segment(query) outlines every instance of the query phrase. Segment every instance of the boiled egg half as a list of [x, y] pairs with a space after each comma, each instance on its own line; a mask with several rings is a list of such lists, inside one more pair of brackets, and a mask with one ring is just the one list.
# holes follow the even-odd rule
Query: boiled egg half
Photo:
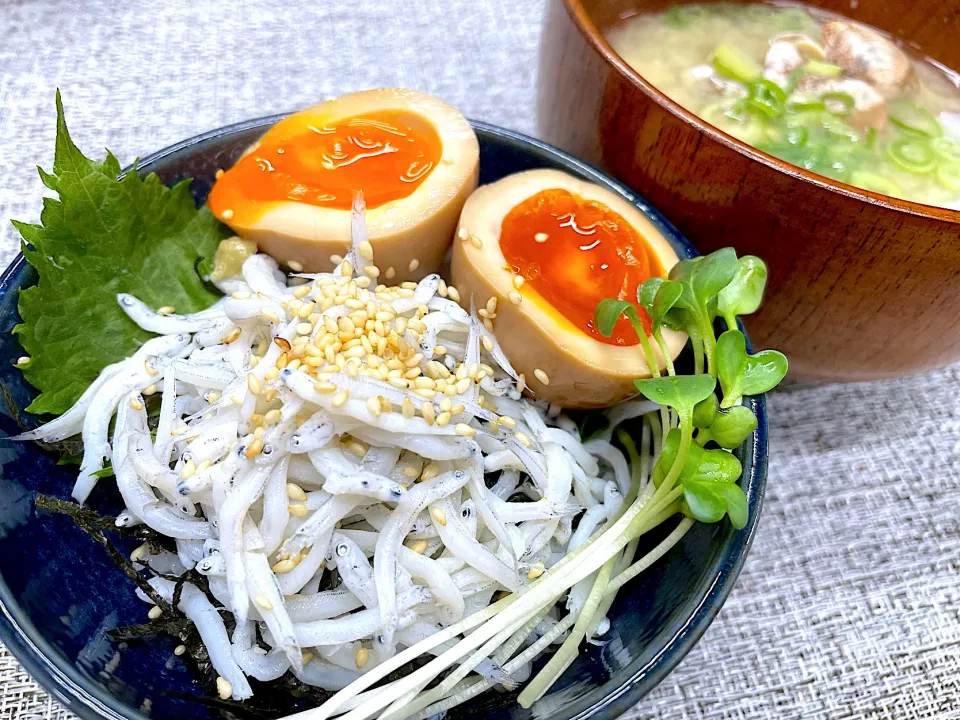
[[378, 89], [347, 95], [298, 112], [277, 123], [230, 168], [219, 176], [207, 200], [212, 212], [243, 239], [256, 242], [259, 249], [295, 271], [328, 272], [350, 246], [351, 210], [359, 190], [365, 203], [367, 232], [380, 268], [394, 281], [415, 280], [439, 270], [449, 247], [462, 206], [478, 182], [479, 142], [468, 121], [458, 111], [434, 97], [403, 89]]
[[[504, 353], [536, 396], [568, 408], [594, 408], [608, 406], [636, 394], [633, 379], [652, 375], [629, 321], [620, 319], [611, 337], [603, 337], [594, 325], [594, 309], [604, 297], [636, 301], [636, 288], [649, 277], [665, 276], [679, 258], [661, 233], [636, 207], [608, 190], [559, 171], [542, 169], [512, 175], [474, 191], [463, 208], [452, 255], [452, 280], [463, 299], [472, 298], [477, 308], [487, 308], [485, 314]], [[672, 358], [678, 356], [687, 336], [665, 329], [665, 340]], [[641, 309], [641, 318], [649, 333], [649, 319]]]

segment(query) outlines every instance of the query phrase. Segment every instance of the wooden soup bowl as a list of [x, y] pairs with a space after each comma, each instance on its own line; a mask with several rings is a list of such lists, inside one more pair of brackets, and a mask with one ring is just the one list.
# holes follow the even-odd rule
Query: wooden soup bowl
[[[790, 357], [792, 379], [804, 381], [853, 381], [894, 377], [929, 370], [960, 360], [960, 212], [891, 198], [827, 179], [760, 152], [704, 122], [667, 97], [624, 63], [600, 34], [625, 13], [662, 10], [674, 3], [664, 0], [548, 0], [540, 57], [538, 109], [539, 134], [547, 141], [603, 167], [636, 190], [663, 213], [705, 253], [725, 246], [763, 258], [770, 268], [769, 293], [761, 311], [746, 321], [756, 345], [781, 349]], [[887, 31], [911, 47], [951, 68], [960, 68], [960, 0], [829, 0], [813, 4]]]

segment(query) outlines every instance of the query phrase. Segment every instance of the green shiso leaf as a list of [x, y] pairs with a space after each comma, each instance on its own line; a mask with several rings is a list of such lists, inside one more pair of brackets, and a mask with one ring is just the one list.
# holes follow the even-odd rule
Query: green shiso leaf
[[196, 312], [210, 306], [218, 297], [205, 284], [195, 268], [212, 257], [220, 240], [230, 233], [206, 208], [196, 209], [186, 180], [168, 189], [154, 173], [142, 179], [132, 172], [119, 181], [120, 163], [110, 152], [101, 164], [86, 158], [70, 139], [58, 91], [56, 148], [52, 174], [39, 170], [44, 184], [57, 193], [58, 198], [45, 198], [40, 225], [13, 221], [21, 234], [23, 254], [40, 276], [35, 286], [21, 290], [18, 309], [24, 322], [13, 329], [31, 360], [21, 368], [28, 381], [42, 392], [27, 409], [31, 412], [59, 414], [69, 409], [105, 365], [132, 354], [151, 335], [134, 324], [120, 309], [116, 294], [129, 292], [153, 307], [172, 306], [180, 313]]

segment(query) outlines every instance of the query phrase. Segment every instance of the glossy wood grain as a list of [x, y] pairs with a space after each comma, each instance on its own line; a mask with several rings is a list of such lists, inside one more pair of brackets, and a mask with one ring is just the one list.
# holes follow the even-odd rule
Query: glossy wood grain
[[[960, 212], [934, 208], [864, 192], [793, 167], [743, 144], [709, 126], [665, 97], [621, 61], [598, 32], [626, 12], [659, 10], [673, 3], [660, 1], [549, 0], [541, 49], [538, 108], [539, 132], [544, 139], [605, 168], [632, 187], [671, 219], [704, 253], [725, 246], [762, 257], [770, 267], [770, 292], [762, 310], [746, 322], [758, 346], [779, 348], [791, 358], [791, 377], [802, 381], [875, 379], [909, 374], [960, 361]], [[883, 29], [946, 65], [960, 69], [960, 0], [867, 1], [851, 9], [849, 1], [814, 4]]]

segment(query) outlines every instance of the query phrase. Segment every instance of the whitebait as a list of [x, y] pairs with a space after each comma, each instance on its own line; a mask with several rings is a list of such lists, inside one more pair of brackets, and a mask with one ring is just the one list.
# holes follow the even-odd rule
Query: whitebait
[[[147, 558], [171, 577], [194, 567], [207, 578], [213, 600], [187, 582], [178, 607], [196, 624], [217, 672], [236, 700], [250, 696], [246, 675], [266, 682], [291, 672], [302, 681], [336, 691], [396, 663], [411, 648], [428, 644], [441, 659], [455, 647], [460, 633], [482, 621], [497, 591], [523, 591], [597, 528], [610, 525], [619, 506], [607, 494], [631, 479], [622, 453], [605, 438], [583, 445], [571, 420], [546, 404], [519, 397], [519, 377], [477, 315], [443, 296], [439, 275], [395, 286], [375, 285], [361, 269], [372, 265], [359, 202], [354, 212], [354, 241], [347, 259], [332, 273], [305, 276], [289, 285], [273, 259], [257, 254], [243, 263], [242, 276], [223, 284], [232, 294], [207, 311], [188, 316], [157, 313], [132, 296], [118, 296], [122, 309], [143, 328], [166, 335], [147, 342], [134, 356], [107, 367], [69, 412], [19, 439], [61, 440], [82, 431], [85, 454], [74, 497], [86, 499], [106, 458], [111, 460], [126, 508], [116, 521], [125, 527], [140, 523], [177, 540], [177, 553]], [[471, 660], [453, 677], [512, 687], [529, 672], [529, 657], [508, 671], [488, 655]], [[517, 652], [528, 636], [554, 639], [559, 622], [547, 614], [563, 593], [539, 596], [538, 622], [518, 622]], [[156, 419], [148, 426], [146, 387], [155, 385], [160, 402]], [[363, 694], [364, 702], [393, 703], [390, 686]], [[173, 582], [158, 577], [151, 581], [165, 599], [173, 599]], [[236, 628], [229, 639], [219, 613], [232, 613]], [[357, 698], [339, 705], [347, 709], [364, 707]], [[575, 532], [571, 525], [584, 508], [588, 511]]]

